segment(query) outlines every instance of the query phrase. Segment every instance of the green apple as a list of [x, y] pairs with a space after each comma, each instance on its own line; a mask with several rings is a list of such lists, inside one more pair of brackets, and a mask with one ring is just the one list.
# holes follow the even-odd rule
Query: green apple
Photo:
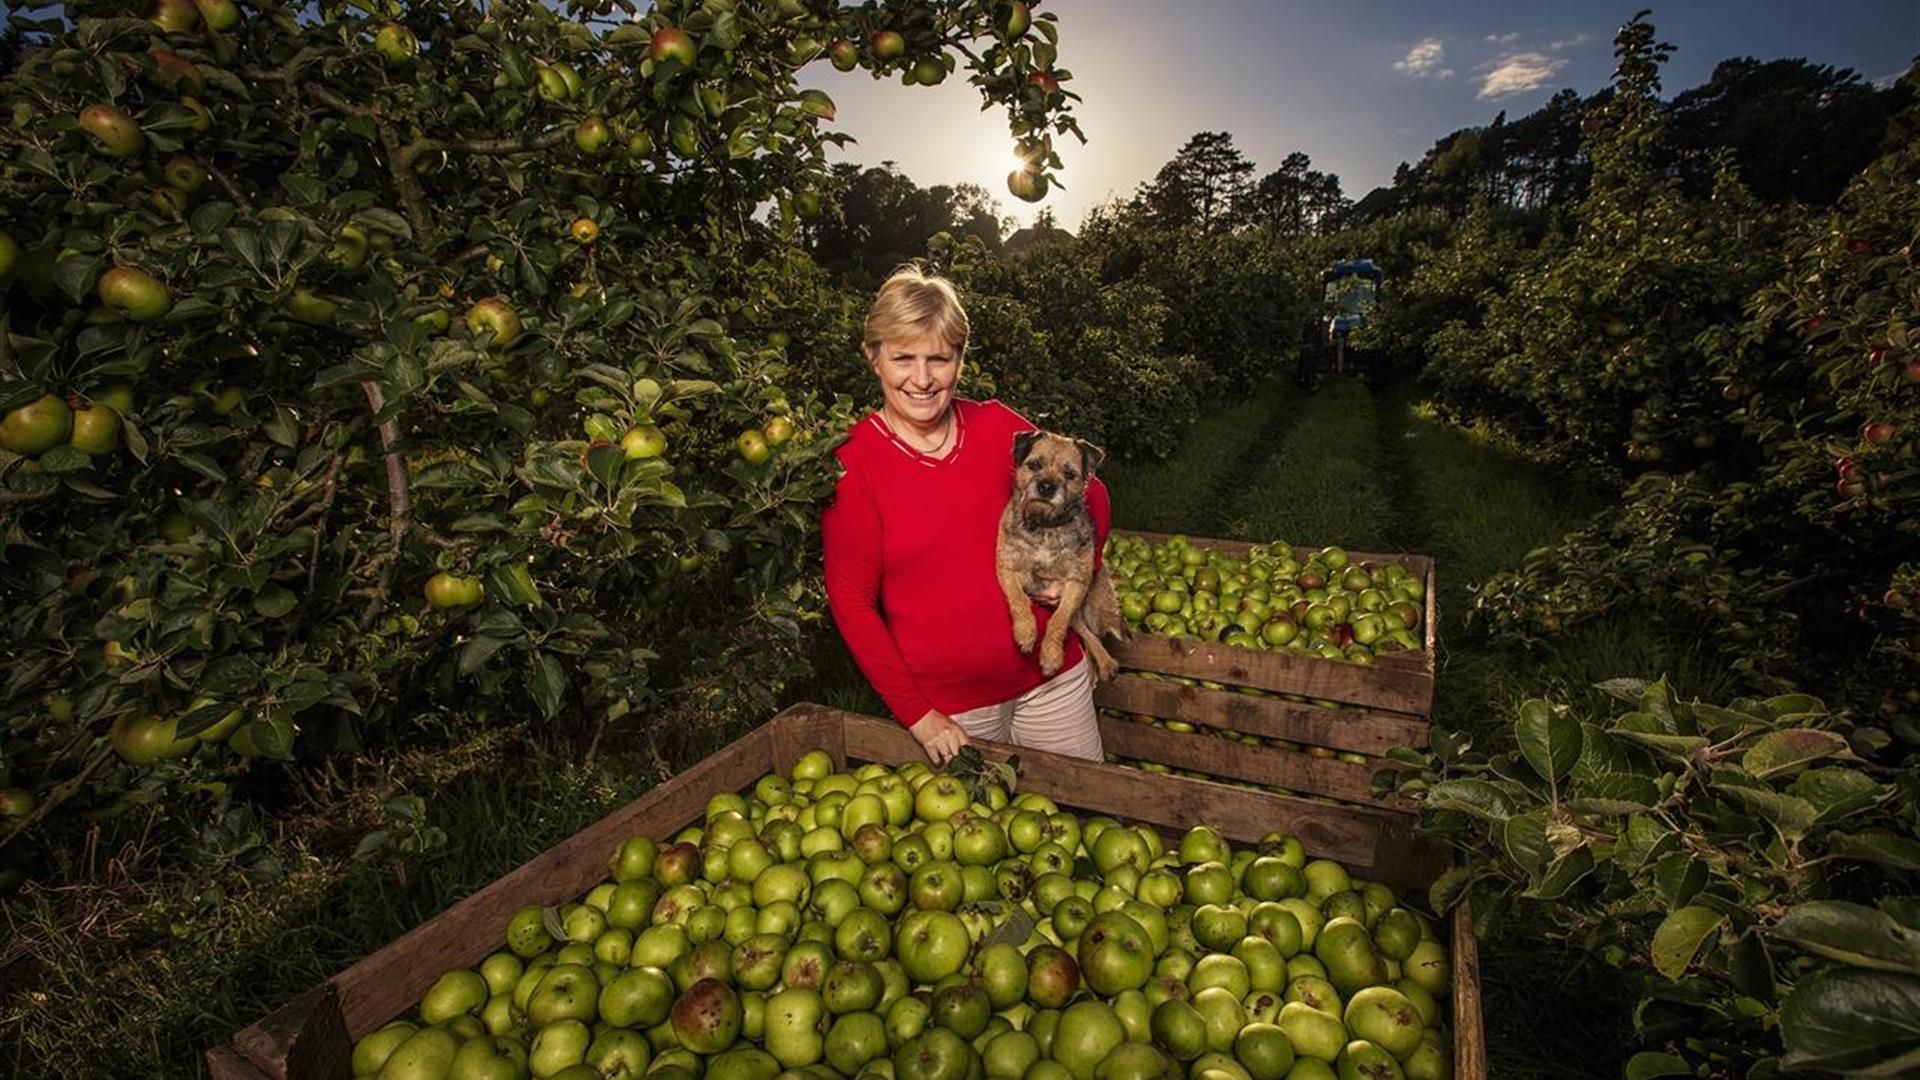
[[657, 967], [635, 967], [621, 973], [602, 987], [596, 1004], [600, 1019], [617, 1027], [650, 1028], [668, 1020], [674, 999], [674, 986], [665, 971]]
[[576, 1019], [564, 1019], [538, 1027], [528, 1051], [528, 1063], [534, 1077], [553, 1078], [570, 1067], [583, 1065], [592, 1041], [592, 1032], [586, 1024]]
[[417, 1030], [390, 1052], [375, 1075], [381, 1080], [428, 1080], [448, 1075], [462, 1040], [444, 1028], [426, 1027]]
[[1061, 1015], [1051, 1041], [1048, 1057], [1064, 1066], [1076, 1080], [1091, 1080], [1098, 1065], [1116, 1047], [1126, 1041], [1125, 1027], [1109, 1005], [1096, 1001], [1081, 1001], [1069, 1007]]

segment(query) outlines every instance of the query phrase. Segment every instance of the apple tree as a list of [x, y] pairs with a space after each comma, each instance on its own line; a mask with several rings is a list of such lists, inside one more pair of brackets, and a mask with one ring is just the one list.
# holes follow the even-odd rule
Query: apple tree
[[0, 595], [5, 598], [0, 844], [49, 826], [156, 802], [272, 793], [282, 770], [377, 741], [441, 739], [469, 724], [523, 722], [590, 739], [607, 722], [678, 731], [765, 707], [799, 664], [801, 629], [821, 608], [808, 552], [846, 409], [805, 372], [844, 359], [846, 311], [826, 315], [803, 342], [779, 322], [793, 282], [810, 280], [792, 241], [825, 196], [835, 103], [798, 76], [822, 65], [934, 85], [962, 68], [1031, 162], [1016, 188], [1045, 189], [1055, 135], [1075, 133], [1053, 17], [1004, 0], [925, 0], [850, 8], [822, 0], [607, 0], [289, 4], [271, 0], [84, 0], [14, 13], [24, 49], [0, 85], [8, 110], [0, 136]]

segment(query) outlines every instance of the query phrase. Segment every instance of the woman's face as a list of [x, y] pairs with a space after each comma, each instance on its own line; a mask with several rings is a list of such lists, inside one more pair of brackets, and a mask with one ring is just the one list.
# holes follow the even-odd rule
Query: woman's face
[[890, 412], [918, 424], [931, 424], [941, 419], [950, 404], [961, 366], [960, 352], [953, 344], [930, 335], [921, 338], [883, 341], [870, 360], [881, 383], [885, 402]]

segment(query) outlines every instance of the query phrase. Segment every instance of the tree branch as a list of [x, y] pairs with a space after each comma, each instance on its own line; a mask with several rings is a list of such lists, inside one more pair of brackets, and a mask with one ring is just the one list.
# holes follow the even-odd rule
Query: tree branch
[[402, 150], [409, 166], [422, 154], [437, 150], [491, 156], [502, 156], [554, 148], [565, 143], [572, 132], [570, 127], [559, 126], [537, 135], [482, 139], [445, 140], [426, 138], [415, 139]]
[[225, 173], [204, 156], [196, 154], [195, 159], [220, 186], [239, 209], [245, 214], [252, 215], [254, 211], [253, 205], [246, 195], [241, 191]]
[[[379, 611], [390, 589], [394, 571], [400, 560], [401, 549], [408, 529], [410, 499], [405, 462], [395, 447], [399, 440], [397, 419], [391, 417], [380, 422], [378, 427], [385, 459], [390, 507], [389, 533], [390, 539], [389, 557], [381, 569], [379, 581], [369, 605], [369, 616]], [[361, 385], [369, 405], [370, 413], [377, 417], [386, 404], [380, 385], [373, 381], [365, 381]]]

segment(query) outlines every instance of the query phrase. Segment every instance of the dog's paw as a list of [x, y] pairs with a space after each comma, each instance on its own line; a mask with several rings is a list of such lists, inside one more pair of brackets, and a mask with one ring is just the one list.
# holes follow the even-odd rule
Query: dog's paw
[[1013, 630], [1016, 646], [1022, 654], [1029, 654], [1034, 650], [1038, 635], [1036, 623], [1029, 614], [1027, 618], [1015, 620]]
[[1106, 684], [1116, 677], [1119, 669], [1117, 662], [1109, 655], [1103, 652], [1097, 653], [1089, 651], [1089, 657], [1094, 666], [1095, 683]]
[[1042, 644], [1040, 655], [1040, 666], [1043, 674], [1050, 677], [1058, 673], [1064, 664], [1064, 644], [1050, 639]]

